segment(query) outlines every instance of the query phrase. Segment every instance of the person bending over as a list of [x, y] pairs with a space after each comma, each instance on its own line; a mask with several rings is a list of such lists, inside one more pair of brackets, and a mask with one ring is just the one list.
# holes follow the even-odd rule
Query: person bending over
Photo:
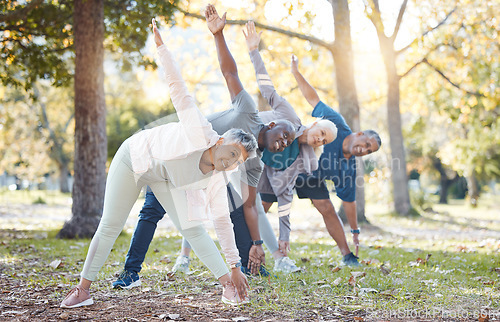
[[[102, 217], [96, 232], [91, 242], [78, 286], [72, 289], [60, 305], [64, 308], [71, 308], [93, 304], [89, 289], [107, 258], [116, 239], [123, 228], [130, 211], [144, 185], [149, 185], [181, 234], [189, 241], [197, 255], [223, 285], [222, 301], [231, 304], [247, 303], [247, 279], [240, 269], [240, 259], [236, 246], [228, 206], [226, 191], [226, 172], [234, 169], [248, 158], [255, 154], [257, 143], [254, 137], [240, 129], [231, 129], [221, 137], [213, 130], [211, 125], [197, 108], [194, 98], [190, 95], [178, 69], [159, 32], [153, 18], [153, 31], [160, 58], [164, 68], [173, 104], [178, 114], [179, 123], [171, 123], [140, 132], [125, 140], [118, 150], [111, 163], [107, 179]], [[231, 268], [230, 273], [213, 241], [204, 228], [200, 220], [207, 217], [209, 211], [211, 214], [216, 233], [227, 262]]]

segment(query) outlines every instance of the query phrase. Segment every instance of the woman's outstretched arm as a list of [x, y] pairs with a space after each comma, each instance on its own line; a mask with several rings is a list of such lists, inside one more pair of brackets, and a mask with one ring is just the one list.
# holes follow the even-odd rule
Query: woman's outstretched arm
[[208, 141], [212, 141], [216, 134], [213, 130], [211, 125], [199, 110], [194, 98], [189, 92], [182, 76], [179, 68], [172, 55], [163, 42], [161, 35], [156, 25], [155, 19], [152, 19], [155, 44], [156, 44], [160, 60], [164, 68], [166, 80], [168, 85], [172, 102], [179, 118], [180, 123], [185, 127], [189, 129], [188, 133], [190, 140], [194, 143], [196, 140], [196, 145], [202, 145]]

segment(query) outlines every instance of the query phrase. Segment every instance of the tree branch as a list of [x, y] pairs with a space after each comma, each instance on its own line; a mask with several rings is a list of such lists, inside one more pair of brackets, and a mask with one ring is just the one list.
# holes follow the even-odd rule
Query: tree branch
[[72, 113], [66, 123], [63, 129], [64, 131], [65, 133], [67, 129], [71, 123], [71, 122], [74, 117], [74, 113]]
[[396, 38], [400, 28], [402, 21], [403, 16], [407, 5], [408, 0], [404, 0], [400, 8], [393, 34], [392, 35], [390, 38], [393, 43], [395, 39]]
[[453, 86], [462, 91], [463, 91], [468, 94], [479, 97], [487, 97], [483, 94], [478, 92], [467, 91], [469, 90], [464, 89], [457, 84], [452, 81], [439, 69], [428, 61], [427, 58], [424, 58], [421, 62], [426, 64], [434, 70], [444, 79]]
[[[368, 1], [370, 0], [366, 0], [364, 1], [365, 7], [365, 12], [367, 16], [374, 26], [378, 36], [379, 42], [383, 39], [385, 40], [389, 38], [385, 35], [385, 29], [382, 20], [379, 5], [378, 0]], [[367, 12], [369, 8], [371, 12]]]
[[423, 59], [422, 59], [416, 63], [409, 69], [399, 77], [400, 79], [406, 76], [415, 68], [422, 63], [424, 63], [424, 59], [427, 59], [431, 53], [442, 47], [446, 47], [444, 46], [450, 47], [456, 50], [457, 50], [457, 47], [452, 44], [444, 43], [437, 45], [426, 54]]
[[[325, 48], [333, 52], [334, 48], [333, 43], [329, 43], [315, 37], [306, 35], [299, 33], [268, 25], [255, 21], [254, 22], [255, 26], [264, 29], [282, 34], [291, 37], [300, 39], [305, 40], [317, 45]], [[181, 8], [177, 9], [184, 14], [184, 15], [202, 20], [205, 20], [205, 17], [202, 15], [189, 12]], [[245, 25], [249, 20], [226, 20], [226, 24], [233, 25]]]
[[423, 59], [419, 61], [416, 63], [403, 74], [400, 76], [399, 77], [400, 79], [405, 77], [406, 76], [414, 69], [419, 65], [426, 62], [423, 61], [427, 58], [423, 58]]
[[7, 14], [0, 14], [0, 22], [9, 22], [19, 20], [24, 20], [30, 12], [43, 2], [43, 0], [33, 0], [21, 9], [15, 10]]
[[456, 5], [446, 16], [443, 20], [434, 27], [430, 29], [423, 33], [421, 37], [417, 38], [416, 38], [409, 44], [396, 52], [396, 56], [397, 56], [408, 49], [421, 38], [425, 37], [427, 34], [435, 30], [444, 24], [452, 14], [456, 11], [457, 7]]

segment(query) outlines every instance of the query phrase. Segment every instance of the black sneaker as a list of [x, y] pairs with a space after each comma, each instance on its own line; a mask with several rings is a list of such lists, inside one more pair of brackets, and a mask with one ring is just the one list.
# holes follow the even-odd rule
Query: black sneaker
[[348, 266], [353, 267], [358, 267], [362, 266], [358, 261], [359, 257], [355, 256], [351, 251], [350, 253], [344, 256], [343, 259], [343, 263]]
[[137, 272], [123, 270], [116, 281], [112, 283], [113, 288], [117, 288], [128, 289], [142, 285]]

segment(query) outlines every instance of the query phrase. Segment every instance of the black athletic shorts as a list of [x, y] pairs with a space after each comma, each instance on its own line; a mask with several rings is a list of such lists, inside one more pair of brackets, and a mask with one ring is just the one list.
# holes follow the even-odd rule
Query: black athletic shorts
[[325, 199], [329, 199], [329, 192], [324, 181], [318, 177], [310, 176], [304, 174], [300, 174], [297, 178], [295, 188], [297, 195], [300, 199], [318, 199], [320, 200]]

